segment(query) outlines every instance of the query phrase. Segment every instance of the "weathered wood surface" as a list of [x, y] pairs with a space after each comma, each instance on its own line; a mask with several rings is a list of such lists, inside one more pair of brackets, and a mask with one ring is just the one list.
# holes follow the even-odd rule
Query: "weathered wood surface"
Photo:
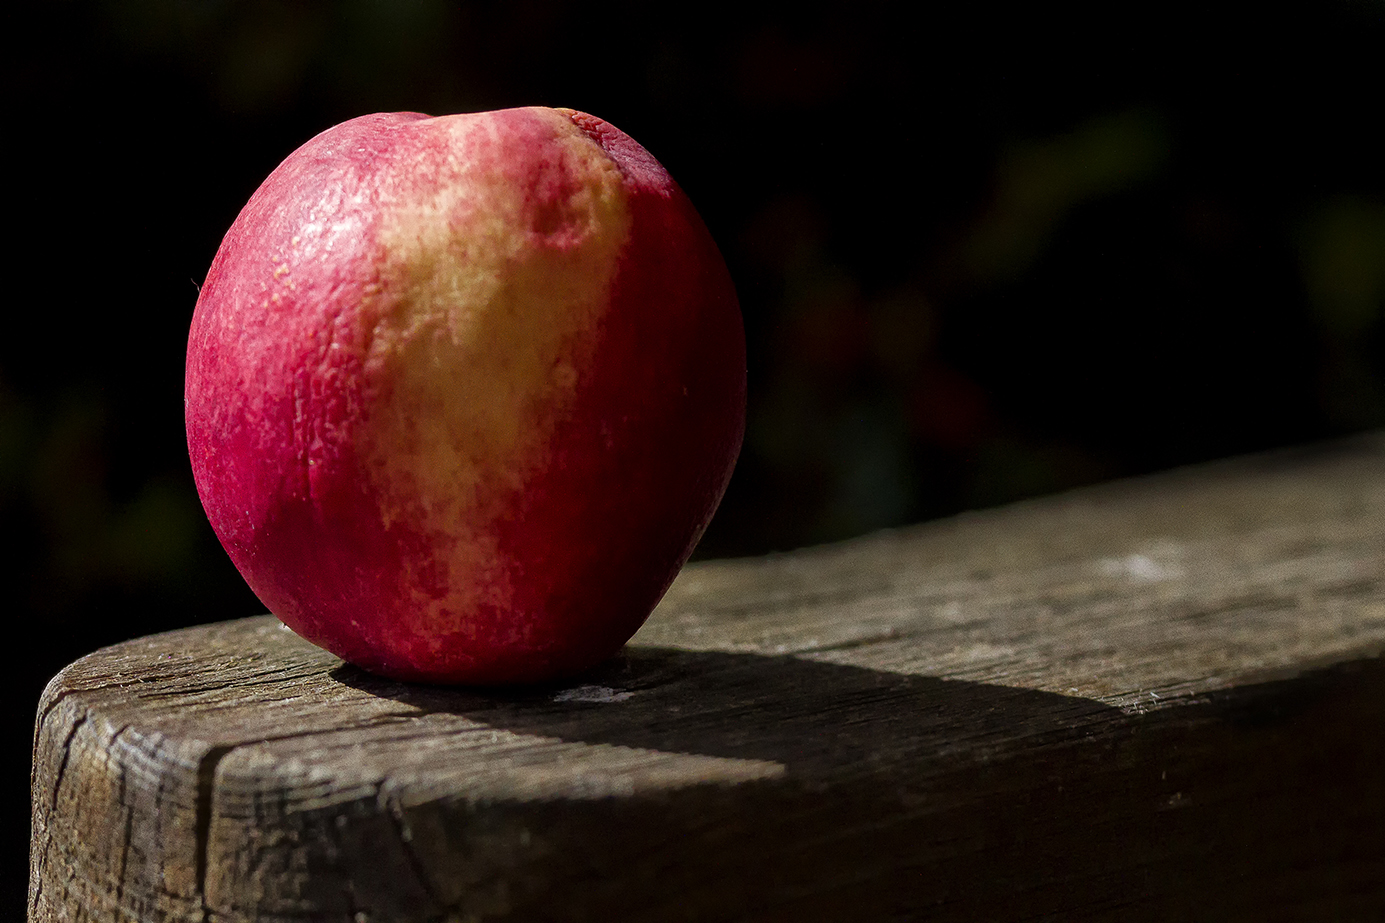
[[459, 691], [388, 683], [341, 664], [264, 617], [185, 630], [116, 645], [77, 662], [53, 680], [42, 701], [35, 740], [31, 921], [163, 921], [778, 920], [1385, 919], [1385, 438], [1369, 437], [1336, 447], [1188, 470], [782, 556], [690, 566], [625, 654], [574, 684], [515, 692]]

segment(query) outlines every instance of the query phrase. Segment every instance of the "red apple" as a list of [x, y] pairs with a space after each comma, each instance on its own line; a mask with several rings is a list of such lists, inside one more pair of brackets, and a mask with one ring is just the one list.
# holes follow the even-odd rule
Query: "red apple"
[[406, 680], [485, 684], [540, 681], [572, 674], [613, 655], [643, 623], [688, 557], [720, 500], [741, 445], [745, 411], [745, 342], [735, 291], [717, 247], [686, 197], [651, 154], [600, 118], [568, 110], [532, 108], [431, 118], [417, 113], [367, 115], [326, 130], [290, 155], [256, 191], [227, 234], [202, 288], [190, 329], [185, 393], [188, 442], [198, 492], [218, 537], [260, 601], [299, 634], [364, 669]]

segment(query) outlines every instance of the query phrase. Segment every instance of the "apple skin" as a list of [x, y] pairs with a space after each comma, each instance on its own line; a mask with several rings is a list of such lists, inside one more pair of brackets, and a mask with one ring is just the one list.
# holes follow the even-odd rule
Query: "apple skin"
[[408, 113], [367, 115], [326, 130], [290, 155], [253, 194], [216, 253], [193, 314], [187, 356], [185, 403], [188, 446], [197, 489], [216, 534], [258, 598], [293, 631], [363, 669], [401, 680], [482, 685], [542, 682], [570, 676], [613, 655], [644, 622], [689, 556], [721, 499], [740, 448], [746, 416], [745, 333], [732, 281], [714, 242], [686, 196], [651, 155], [608, 122], [569, 110], [529, 108], [437, 117]]

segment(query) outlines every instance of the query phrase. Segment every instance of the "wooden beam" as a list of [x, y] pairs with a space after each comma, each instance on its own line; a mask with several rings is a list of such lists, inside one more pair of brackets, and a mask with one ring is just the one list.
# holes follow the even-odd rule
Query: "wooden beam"
[[572, 684], [515, 691], [458, 690], [390, 683], [343, 664], [264, 617], [180, 630], [103, 649], [63, 670], [43, 695], [36, 729], [30, 921], [164, 921], [777, 920], [1376, 919], [1385, 904], [1385, 436], [1372, 435], [1336, 445], [1199, 467], [769, 558], [690, 566], [623, 655]]

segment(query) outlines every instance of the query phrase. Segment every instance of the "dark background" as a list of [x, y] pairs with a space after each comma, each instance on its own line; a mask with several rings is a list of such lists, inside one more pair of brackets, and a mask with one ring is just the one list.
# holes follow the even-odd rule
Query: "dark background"
[[[77, 655], [138, 634], [261, 611], [210, 533], [193, 490], [183, 439], [181, 393], [186, 332], [197, 290], [222, 234], [259, 181], [296, 146], [333, 123], [374, 110], [453, 112], [535, 104], [583, 108], [625, 129], [665, 163], [696, 203], [722, 247], [740, 291], [750, 345], [750, 430], [735, 478], [699, 556], [749, 555], [813, 543], [1186, 463], [1385, 425], [1385, 147], [1378, 138], [1385, 90], [1385, 1], [1300, 0], [1267, 10], [1253, 4], [1067, 5], [799, 3], [790, 16], [762, 14], [754, 3], [455, 3], [427, 0], [280, 3], [221, 0], [112, 0], [22, 5], [6, 10], [7, 326], [0, 340], [0, 513], [5, 607], [14, 626], [10, 737], [0, 782], [17, 807], [26, 788], [33, 707], [45, 680]], [[13, 907], [23, 894], [23, 830], [15, 825], [3, 899]]]

